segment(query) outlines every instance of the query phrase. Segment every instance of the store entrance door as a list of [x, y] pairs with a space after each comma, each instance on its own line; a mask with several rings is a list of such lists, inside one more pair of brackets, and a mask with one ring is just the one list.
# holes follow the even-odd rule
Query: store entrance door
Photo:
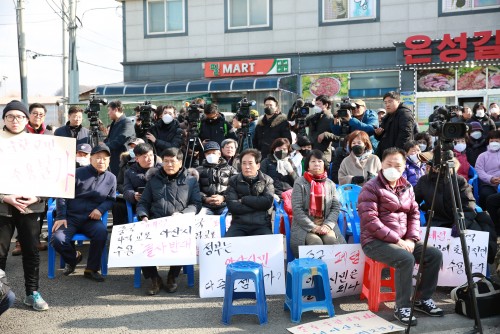
[[474, 105], [479, 102], [484, 102], [484, 101], [483, 97], [472, 97], [460, 98], [459, 96], [458, 101], [459, 106], [465, 107], [469, 107], [472, 111]]

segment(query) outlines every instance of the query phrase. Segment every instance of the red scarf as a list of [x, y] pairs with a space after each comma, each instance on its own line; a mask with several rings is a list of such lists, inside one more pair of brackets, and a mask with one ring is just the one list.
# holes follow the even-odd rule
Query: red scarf
[[30, 133], [40, 134], [44, 134], [46, 128], [45, 124], [42, 123], [41, 127], [38, 131], [35, 129], [28, 123], [26, 126], [27, 131]]
[[312, 174], [309, 172], [305, 172], [304, 177], [310, 184], [310, 197], [309, 214], [313, 217], [319, 218], [323, 218], [323, 213], [325, 197], [325, 182], [327, 178], [327, 173], [326, 171], [319, 175]]

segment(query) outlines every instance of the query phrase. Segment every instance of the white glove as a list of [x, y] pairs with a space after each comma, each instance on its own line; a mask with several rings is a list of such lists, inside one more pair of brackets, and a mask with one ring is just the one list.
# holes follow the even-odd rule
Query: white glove
[[293, 171], [293, 167], [291, 163], [287, 160], [285, 160], [283, 165], [285, 169], [287, 172], [287, 173], [291, 174]]
[[279, 203], [281, 200], [279, 196], [275, 194], [273, 196], [275, 201]]

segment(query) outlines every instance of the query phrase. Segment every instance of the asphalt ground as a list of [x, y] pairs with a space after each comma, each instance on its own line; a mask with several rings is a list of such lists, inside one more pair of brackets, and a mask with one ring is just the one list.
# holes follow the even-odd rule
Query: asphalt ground
[[[55, 279], [51, 280], [47, 279], [47, 252], [41, 252], [40, 281], [40, 291], [44, 299], [49, 303], [50, 309], [44, 312], [37, 312], [25, 306], [22, 302], [24, 295], [24, 281], [22, 271], [22, 256], [9, 257], [7, 264], [7, 273], [13, 290], [16, 294], [16, 304], [0, 317], [0, 333], [99, 333], [288, 333], [287, 328], [295, 326], [290, 320], [289, 312], [283, 310], [284, 296], [268, 296], [268, 324], [260, 326], [256, 316], [248, 315], [238, 315], [233, 317], [230, 326], [222, 325], [221, 320], [223, 298], [202, 299], [198, 297], [198, 268], [195, 269], [196, 287], [187, 288], [187, 276], [181, 274], [178, 293], [169, 294], [164, 291], [154, 297], [144, 294], [149, 283], [144, 281], [141, 289], [133, 288], [133, 268], [111, 268], [105, 282], [97, 283], [84, 278], [83, 273], [88, 245], [77, 246], [84, 254], [84, 261], [77, 267], [77, 271], [69, 277], [62, 275], [62, 270], [57, 270]], [[416, 312], [419, 324], [411, 329], [411, 333], [466, 333], [473, 329], [474, 321], [454, 313], [454, 304], [449, 295], [450, 288], [438, 288], [433, 300], [446, 312], [444, 318], [433, 318]], [[359, 301], [359, 295], [333, 299], [336, 315], [368, 309], [365, 301]], [[500, 316], [482, 319], [483, 333], [500, 333]], [[399, 324], [393, 317], [393, 301], [382, 304], [377, 315], [391, 322]], [[319, 312], [307, 312], [302, 315], [301, 323], [310, 322], [326, 318], [327, 314]], [[161, 273], [165, 280], [167, 268], [161, 268]]]

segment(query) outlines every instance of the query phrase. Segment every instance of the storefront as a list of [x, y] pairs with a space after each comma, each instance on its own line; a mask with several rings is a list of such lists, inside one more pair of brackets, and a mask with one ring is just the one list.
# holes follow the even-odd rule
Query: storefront
[[405, 42], [395, 43], [397, 56], [397, 64], [401, 72], [401, 92], [409, 104], [413, 102], [417, 120], [424, 129], [428, 123], [428, 117], [436, 105], [458, 105], [472, 108], [475, 103], [482, 102], [487, 105], [493, 102], [500, 102], [500, 30], [495, 31], [482, 31], [469, 35], [464, 32], [454, 36], [445, 33], [442, 38], [437, 40], [431, 40], [427, 35], [417, 35], [409, 36]]

